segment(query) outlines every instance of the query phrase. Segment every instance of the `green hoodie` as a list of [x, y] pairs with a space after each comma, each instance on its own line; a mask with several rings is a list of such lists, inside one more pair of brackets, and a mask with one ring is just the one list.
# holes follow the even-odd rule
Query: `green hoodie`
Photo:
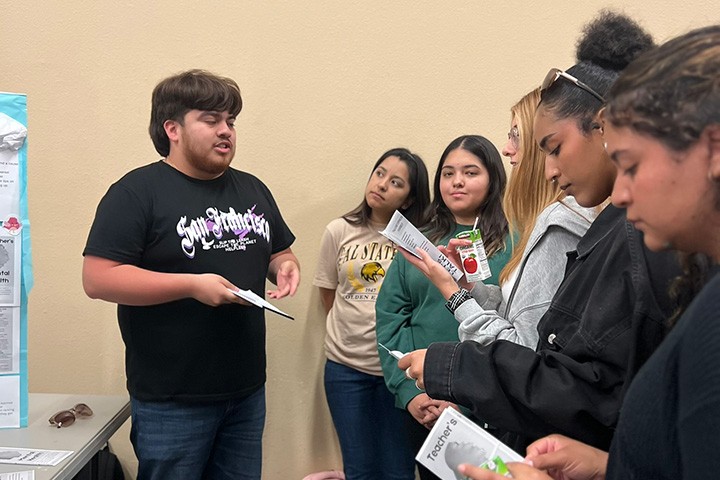
[[[426, 348], [433, 342], [458, 341], [458, 322], [445, 306], [446, 301], [434, 285], [417, 269], [406, 261], [402, 255], [396, 255], [388, 270], [376, 302], [376, 326], [377, 340], [391, 350], [397, 350], [404, 353]], [[396, 407], [405, 409], [410, 400], [421, 393], [413, 381], [406, 378], [404, 372], [397, 367], [397, 361], [382, 349], [378, 349], [385, 381], [389, 389], [395, 396]], [[493, 275], [483, 283], [497, 285], [500, 272], [511, 256], [512, 252], [510, 234], [506, 239], [505, 248], [488, 258], [489, 265]], [[439, 244], [444, 245], [459, 232], [470, 230], [472, 226], [456, 225], [455, 231], [450, 235], [442, 239]]]

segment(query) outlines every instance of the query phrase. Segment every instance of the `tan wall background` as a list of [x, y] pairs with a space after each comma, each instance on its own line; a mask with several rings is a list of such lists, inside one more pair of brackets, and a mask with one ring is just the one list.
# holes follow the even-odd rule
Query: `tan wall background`
[[[237, 123], [239, 144], [234, 166], [256, 174], [269, 185], [298, 240], [293, 247], [303, 265], [303, 281], [298, 295], [277, 304], [298, 317], [294, 323], [268, 314], [268, 417], [265, 436], [264, 479], [298, 479], [310, 472], [342, 465], [324, 398], [321, 375], [324, 322], [317, 293], [311, 284], [323, 225], [358, 204], [372, 163], [389, 147], [406, 146], [422, 155], [432, 173], [445, 144], [462, 133], [481, 133], [502, 147], [509, 124], [508, 108], [525, 92], [538, 85], [550, 67], [570, 67], [581, 26], [604, 6], [618, 7], [636, 18], [660, 40], [718, 20], [716, 0], [619, 2], [559, 0], [551, 2], [489, 1], [309, 1], [277, 2], [83, 0], [2, 2], [4, 14], [0, 24], [0, 91], [27, 92], [29, 108], [29, 200], [36, 285], [30, 296], [29, 319], [30, 391], [115, 394], [125, 393], [123, 349], [112, 304], [86, 299], [81, 286], [81, 252], [98, 202], [110, 184], [128, 170], [158, 159], [147, 133], [151, 89], [163, 77], [190, 68], [205, 68], [238, 80], [246, 103]], [[128, 440], [129, 422], [110, 441], [128, 471], [134, 474], [137, 465]], [[200, 363], [204, 352], [195, 352]]]

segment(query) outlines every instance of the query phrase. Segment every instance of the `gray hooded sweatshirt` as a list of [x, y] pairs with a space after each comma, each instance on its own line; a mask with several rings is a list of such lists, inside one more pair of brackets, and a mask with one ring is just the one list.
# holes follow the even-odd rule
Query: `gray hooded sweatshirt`
[[458, 333], [461, 341], [470, 340], [483, 344], [488, 344], [497, 339], [503, 339], [535, 349], [538, 342], [537, 323], [547, 310], [556, 291], [564, 276], [567, 252], [575, 250], [578, 241], [585, 233], [598, 213], [593, 209], [580, 207], [572, 196], [547, 206], [538, 217], [519, 264], [517, 277], [509, 298], [503, 298], [500, 287], [478, 282], [470, 292], [474, 299], [466, 301], [455, 310], [455, 317], [460, 323]]

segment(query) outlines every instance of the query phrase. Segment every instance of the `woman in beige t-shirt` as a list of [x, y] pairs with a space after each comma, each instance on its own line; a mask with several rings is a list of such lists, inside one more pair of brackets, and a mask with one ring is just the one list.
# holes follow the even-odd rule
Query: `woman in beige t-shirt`
[[393, 244], [379, 233], [387, 224], [394, 212], [398, 210], [415, 225], [420, 225], [429, 203], [428, 173], [422, 159], [404, 148], [397, 148], [384, 153], [376, 163], [366, 186], [363, 202], [352, 211], [329, 223], [322, 238], [319, 262], [313, 283], [318, 286], [327, 317], [325, 384], [326, 396], [341, 447], [346, 479], [414, 479], [414, 456], [403, 430], [402, 412], [394, 407], [394, 399], [386, 387], [379, 361], [375, 331], [375, 301], [387, 269], [396, 253]]

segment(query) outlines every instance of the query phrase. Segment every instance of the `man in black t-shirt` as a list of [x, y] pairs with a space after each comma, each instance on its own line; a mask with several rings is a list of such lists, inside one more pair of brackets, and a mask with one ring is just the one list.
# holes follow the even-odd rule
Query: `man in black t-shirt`
[[235, 119], [243, 106], [239, 89], [234, 81], [195, 69], [163, 80], [153, 90], [150, 135], [163, 160], [135, 169], [113, 184], [100, 202], [83, 255], [83, 286], [88, 296], [117, 303], [119, 325], [126, 348], [127, 383], [132, 405], [132, 442], [139, 461], [138, 479], [201, 478], [261, 478], [261, 448], [265, 414], [265, 326], [263, 310], [247, 304], [230, 291], [240, 288], [263, 294], [266, 278], [278, 286], [267, 295], [275, 299], [294, 294], [300, 281], [299, 263], [290, 248], [295, 238], [284, 221], [268, 188], [255, 176], [230, 168], [236, 145]]

